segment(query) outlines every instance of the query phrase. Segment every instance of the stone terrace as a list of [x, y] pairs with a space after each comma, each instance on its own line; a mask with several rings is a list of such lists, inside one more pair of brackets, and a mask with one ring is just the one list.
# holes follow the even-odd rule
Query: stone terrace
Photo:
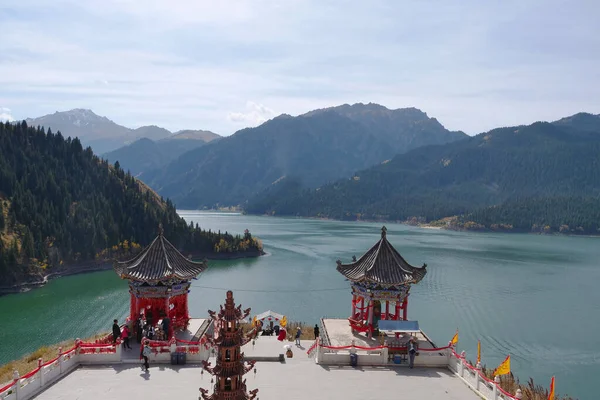
[[[417, 399], [480, 399], [477, 395], [447, 369], [425, 368], [408, 369], [404, 367], [337, 367], [316, 365], [313, 358], [307, 358], [306, 349], [312, 345], [313, 341], [302, 341], [301, 348], [291, 345], [295, 356], [284, 363], [274, 362], [258, 362], [256, 376], [250, 371], [246, 376], [248, 389], [259, 388], [259, 398], [268, 400], [280, 398], [293, 399], [378, 399], [382, 400], [402, 398]], [[65, 400], [86, 399], [90, 400], [150, 399], [159, 398], [198, 399], [199, 387], [209, 388], [211, 377], [208, 373], [201, 374], [201, 368], [197, 366], [152, 365], [148, 373], [142, 371], [139, 366], [130, 364], [119, 364], [114, 366], [80, 367], [35, 398], [42, 400]], [[283, 343], [268, 337], [260, 337], [254, 349], [244, 348], [248, 355], [274, 355], [283, 352]]]

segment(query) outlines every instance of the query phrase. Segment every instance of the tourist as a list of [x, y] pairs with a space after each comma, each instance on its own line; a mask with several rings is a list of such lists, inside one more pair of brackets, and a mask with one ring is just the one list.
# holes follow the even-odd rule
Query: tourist
[[143, 358], [144, 362], [143, 369], [144, 367], [147, 372], [149, 369], [149, 358], [148, 358], [151, 354], [151, 349], [149, 345], [149, 340], [145, 339], [142, 345], [141, 358]]
[[279, 333], [278, 339], [279, 341], [283, 341], [285, 340], [287, 336], [287, 332], [285, 328], [282, 328]]
[[274, 328], [274, 332], [276, 336], [278, 336], [280, 331], [280, 327], [279, 325], [275, 325]]
[[416, 354], [418, 350], [418, 344], [416, 338], [412, 335], [408, 343], [409, 363], [409, 368], [413, 369], [414, 363], [414, 359]]
[[118, 324], [118, 320], [116, 319], [114, 319], [112, 328], [113, 338], [113, 345], [116, 344], [117, 340], [117, 339], [121, 337], [121, 332], [120, 328]]
[[143, 335], [143, 331], [144, 323], [141, 313], [140, 316], [137, 321], [136, 328], [136, 335], [137, 343], [141, 343], [141, 342]]
[[315, 341], [319, 336], [319, 328], [317, 324], [315, 324], [314, 331]]
[[147, 332], [147, 338], [151, 340], [153, 340], [155, 335], [155, 331], [153, 326], [150, 325]]
[[164, 332], [165, 340], [169, 340], [169, 330], [170, 320], [168, 316], [165, 316], [162, 321], [162, 328]]
[[146, 318], [146, 322], [151, 325], [153, 325], [153, 314], [151, 308], [150, 310], [149, 308], [145, 314]]
[[298, 326], [297, 329], [295, 337], [296, 341], [296, 345], [299, 346], [300, 346], [300, 339], [302, 332], [300, 326]]
[[123, 348], [125, 348], [132, 349], [129, 343], [130, 335], [130, 333], [127, 325], [125, 325], [122, 331], [121, 336], [121, 337], [123, 341]]

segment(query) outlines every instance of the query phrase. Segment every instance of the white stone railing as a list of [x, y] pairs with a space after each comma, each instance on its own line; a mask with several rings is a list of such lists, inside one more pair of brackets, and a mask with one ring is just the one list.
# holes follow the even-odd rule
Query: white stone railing
[[[109, 365], [122, 363], [122, 346], [118, 344], [86, 343], [76, 340], [76, 346], [64, 353], [60, 348], [58, 357], [45, 363], [39, 358], [37, 368], [22, 377], [15, 370], [13, 374], [13, 382], [0, 388], [0, 400], [28, 400], [42, 391], [62, 377], [68, 374], [81, 365]], [[153, 347], [153, 351], [149, 358], [150, 363], [171, 363], [171, 352], [186, 353], [186, 362], [196, 364], [209, 359], [211, 348], [204, 344], [187, 343], [178, 345], [173, 342], [164, 346]]]
[[[414, 360], [414, 367], [448, 368], [481, 397], [487, 400], [517, 400], [523, 397], [519, 388], [514, 396], [501, 388], [499, 379], [491, 380], [484, 376], [480, 367], [474, 367], [465, 360], [464, 353], [458, 355], [450, 345], [444, 348], [432, 349], [420, 349]], [[401, 356], [406, 357], [402, 352], [405, 348], [390, 348], [383, 346], [372, 348], [357, 346], [353, 343], [348, 346], [327, 346], [321, 341], [314, 344], [307, 352], [309, 356], [315, 356], [315, 363], [323, 365], [350, 365], [350, 354], [357, 354], [357, 366], [372, 366], [393, 365], [393, 354], [390, 358], [389, 352], [400, 351]]]
[[7, 400], [26, 400], [36, 395], [64, 375], [69, 373], [79, 365], [78, 356], [77, 352], [78, 348], [75, 347], [63, 353], [60, 347], [58, 357], [43, 364], [41, 357], [38, 361], [38, 367], [21, 378], [16, 370], [13, 374], [13, 382], [0, 389], [0, 399]]
[[493, 380], [488, 379], [481, 371], [481, 365], [473, 366], [467, 362], [464, 351], [460, 354], [456, 353], [452, 347], [448, 351], [448, 368], [464, 382], [483, 398], [487, 400], [517, 400], [522, 398], [522, 393], [520, 389], [517, 389], [516, 394], [513, 395], [503, 390], [500, 385], [500, 381], [498, 376]]

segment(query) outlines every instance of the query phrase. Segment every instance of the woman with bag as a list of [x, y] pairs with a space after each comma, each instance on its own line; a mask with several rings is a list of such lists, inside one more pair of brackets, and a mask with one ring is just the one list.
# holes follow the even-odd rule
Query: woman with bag
[[149, 360], [148, 358], [151, 354], [151, 349], [149, 345], [149, 340], [145, 339], [142, 344], [140, 358], [141, 360], [143, 357], [144, 362], [143, 367], [147, 372], [149, 369]]

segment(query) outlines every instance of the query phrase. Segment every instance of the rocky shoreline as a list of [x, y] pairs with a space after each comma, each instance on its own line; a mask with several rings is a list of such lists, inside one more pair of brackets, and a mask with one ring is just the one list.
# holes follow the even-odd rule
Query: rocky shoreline
[[[76, 266], [64, 267], [45, 276], [41, 279], [28, 281], [9, 286], [0, 287], [0, 296], [5, 295], [26, 292], [30, 290], [42, 287], [53, 279], [73, 275], [108, 270], [112, 269], [112, 262], [104, 262], [100, 263], [95, 263], [81, 264]], [[241, 253], [230, 253], [192, 254], [192, 259], [196, 261], [205, 259], [208, 260], [230, 260], [246, 258], [253, 258], [263, 256], [265, 252], [260, 250]]]

